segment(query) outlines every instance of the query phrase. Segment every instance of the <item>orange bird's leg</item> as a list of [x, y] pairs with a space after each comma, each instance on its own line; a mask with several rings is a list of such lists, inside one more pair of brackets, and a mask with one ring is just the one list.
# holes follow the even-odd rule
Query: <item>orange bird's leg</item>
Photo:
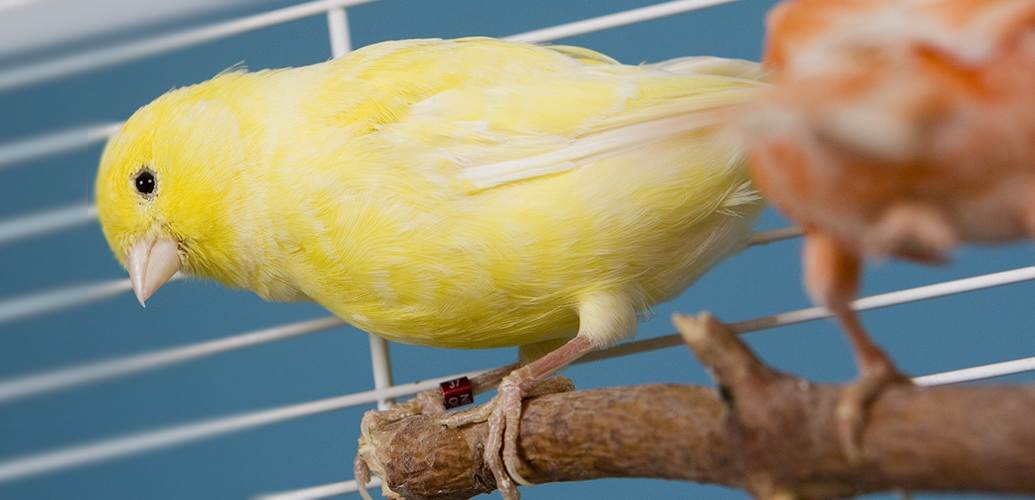
[[861, 460], [860, 440], [865, 421], [865, 410], [869, 403], [888, 385], [894, 383], [909, 383], [909, 379], [901, 374], [887, 354], [870, 339], [851, 304], [858, 290], [861, 261], [859, 256], [846, 248], [830, 236], [819, 233], [807, 233], [803, 257], [806, 288], [814, 301], [827, 307], [844, 330], [855, 352], [860, 377], [843, 391], [836, 410], [840, 445], [847, 459], [854, 462]]

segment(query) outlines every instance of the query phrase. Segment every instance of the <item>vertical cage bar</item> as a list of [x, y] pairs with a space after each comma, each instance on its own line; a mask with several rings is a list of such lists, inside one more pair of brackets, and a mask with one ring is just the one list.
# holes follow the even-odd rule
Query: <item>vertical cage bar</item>
[[[388, 344], [384, 339], [370, 334], [369, 340], [374, 386], [377, 390], [389, 387], [393, 384]], [[332, 56], [337, 59], [351, 50], [351, 43], [346, 8], [338, 7], [328, 10], [327, 17]], [[391, 399], [378, 400], [378, 407], [385, 410], [391, 403]]]
[[[376, 389], [380, 389], [387, 388], [393, 385], [391, 366], [388, 342], [384, 339], [374, 335], [369, 335], [370, 347], [374, 385]], [[378, 401], [378, 409], [387, 409], [394, 401], [390, 399], [382, 399]]]
[[327, 16], [332, 56], [337, 58], [345, 54], [351, 50], [351, 43], [346, 10], [344, 7], [336, 7], [327, 11]]

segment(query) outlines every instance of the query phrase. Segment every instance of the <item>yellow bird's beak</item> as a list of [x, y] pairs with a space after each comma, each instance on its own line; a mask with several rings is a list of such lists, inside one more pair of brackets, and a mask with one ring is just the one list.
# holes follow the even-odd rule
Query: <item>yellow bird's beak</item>
[[180, 269], [180, 263], [176, 241], [166, 238], [146, 237], [133, 245], [126, 257], [127, 265], [133, 290], [141, 306], [145, 306], [145, 301], [149, 298]]

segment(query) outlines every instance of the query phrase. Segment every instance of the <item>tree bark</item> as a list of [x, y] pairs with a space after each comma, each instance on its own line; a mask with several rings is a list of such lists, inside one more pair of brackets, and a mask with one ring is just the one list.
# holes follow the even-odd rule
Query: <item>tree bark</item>
[[[816, 384], [772, 370], [758, 360], [740, 340], [722, 324], [704, 315], [694, 318], [678, 316], [675, 322], [689, 345], [718, 380], [721, 390], [685, 385], [648, 385], [546, 395], [526, 401], [520, 432], [521, 475], [534, 482], [574, 481], [608, 477], [634, 477], [678, 479], [740, 488], [760, 498], [829, 498], [885, 490], [969, 491], [1035, 493], [1035, 386], [1001, 386], [921, 388], [901, 384], [887, 389], [873, 402], [862, 439], [863, 457], [859, 463], [847, 462], [838, 446], [834, 411], [842, 386]], [[481, 447], [488, 427], [484, 423], [451, 430], [439, 424], [440, 415], [413, 415], [392, 422], [369, 415], [364, 420], [359, 455], [383, 481], [386, 494], [407, 498], [451, 499], [466, 498], [496, 489], [491, 475], [482, 462]]]

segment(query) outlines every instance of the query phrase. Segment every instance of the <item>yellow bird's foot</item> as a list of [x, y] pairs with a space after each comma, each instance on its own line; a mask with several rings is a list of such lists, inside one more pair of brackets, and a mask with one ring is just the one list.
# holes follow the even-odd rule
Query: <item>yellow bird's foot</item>
[[[415, 415], [424, 415], [437, 416], [444, 419], [450, 419], [447, 413], [447, 400], [446, 387], [444, 384], [441, 388], [424, 391], [419, 393], [412, 399], [383, 410], [371, 410], [366, 412], [361, 422], [361, 429], [362, 435], [372, 434], [374, 430]], [[466, 388], [470, 391], [467, 395], [473, 403], [473, 396], [497, 385], [505, 375], [513, 371], [516, 365], [509, 365], [485, 372], [470, 379]], [[354, 474], [359, 486], [359, 493], [366, 500], [371, 499], [365, 487], [370, 478], [370, 469], [362, 457], [362, 453], [357, 453], [354, 463]]]
[[498, 395], [490, 401], [480, 407], [446, 417], [442, 423], [449, 427], [457, 427], [474, 423], [489, 422], [489, 428], [483, 451], [483, 459], [494, 477], [498, 489], [505, 500], [516, 500], [520, 498], [515, 483], [528, 486], [533, 484], [518, 473], [520, 461], [517, 449], [522, 409], [522, 400], [526, 397], [535, 397], [547, 394], [571, 391], [575, 387], [566, 377], [555, 377], [544, 380], [537, 380], [527, 368], [520, 368], [503, 378], [498, 388]]
[[[385, 410], [377, 409], [366, 411], [361, 421], [361, 435], [368, 435], [373, 430], [415, 415], [437, 415], [446, 413], [441, 390], [436, 389], [419, 393], [412, 399], [403, 403], [396, 404]], [[366, 488], [370, 480], [370, 468], [363, 458], [361, 453], [357, 452], [353, 465], [354, 478], [358, 485], [358, 492], [364, 500], [372, 500]]]
[[442, 391], [437, 389], [420, 392], [411, 400], [396, 404], [389, 408], [370, 410], [365, 413], [362, 421], [371, 427], [378, 427], [401, 420], [414, 415], [438, 415], [447, 413], [443, 402]]
[[867, 359], [861, 367], [861, 373], [858, 379], [845, 387], [840, 395], [836, 410], [839, 444], [845, 457], [850, 463], [857, 464], [862, 461], [862, 434], [866, 423], [868, 407], [882, 391], [891, 386], [901, 384], [913, 385], [911, 380], [899, 372], [890, 359], [883, 355]]
[[[405, 402], [396, 404], [389, 408], [370, 410], [365, 413], [361, 421], [361, 435], [365, 436], [373, 434], [375, 430], [412, 416], [421, 415], [440, 416], [445, 417], [447, 413], [443, 396], [443, 391], [438, 388], [417, 393], [413, 399]], [[353, 466], [354, 478], [358, 485], [358, 492], [364, 500], [372, 500], [366, 488], [371, 478], [371, 471], [363, 456], [362, 452], [358, 449]]]

